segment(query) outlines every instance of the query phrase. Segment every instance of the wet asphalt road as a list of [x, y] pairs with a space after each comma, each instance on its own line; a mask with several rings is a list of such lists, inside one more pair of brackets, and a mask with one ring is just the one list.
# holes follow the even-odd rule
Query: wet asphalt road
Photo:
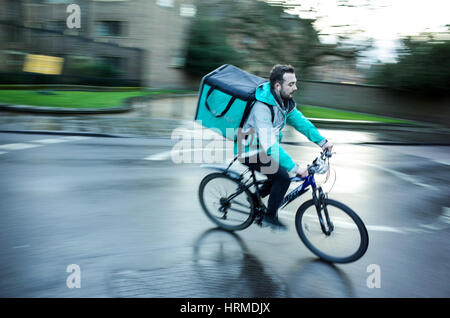
[[[0, 297], [450, 297], [450, 202], [449, 195], [450, 165], [449, 146], [385, 146], [336, 143], [336, 154], [331, 160], [337, 177], [330, 197], [342, 201], [357, 211], [368, 227], [370, 238], [369, 250], [363, 258], [353, 264], [331, 265], [321, 262], [302, 244], [295, 231], [293, 215], [302, 202], [310, 198], [308, 194], [294, 202], [279, 214], [289, 226], [288, 233], [279, 233], [253, 226], [243, 231], [232, 234], [217, 230], [202, 212], [196, 195], [200, 181], [208, 172], [197, 163], [174, 163], [169, 154], [176, 141], [162, 138], [114, 138], [0, 133]], [[319, 149], [313, 145], [285, 145], [295, 159], [306, 164], [316, 157]], [[66, 270], [71, 263], [80, 267], [80, 288], [68, 288], [66, 282], [70, 274]], [[380, 288], [369, 288], [367, 283], [371, 263], [378, 265], [380, 270]]]

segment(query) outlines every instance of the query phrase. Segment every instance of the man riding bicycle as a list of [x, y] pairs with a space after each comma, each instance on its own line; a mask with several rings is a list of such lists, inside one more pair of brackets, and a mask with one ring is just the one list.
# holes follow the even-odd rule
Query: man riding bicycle
[[300, 167], [281, 146], [282, 130], [286, 124], [290, 125], [324, 150], [332, 150], [333, 144], [323, 137], [312, 123], [297, 110], [295, 102], [292, 98], [297, 89], [297, 81], [294, 68], [289, 65], [275, 65], [272, 69], [270, 75], [270, 82], [260, 85], [255, 92], [256, 101], [243, 126], [239, 137], [235, 143], [235, 152], [240, 154], [240, 162], [253, 169], [266, 175], [267, 179], [260, 191], [261, 198], [269, 195], [268, 204], [263, 224], [272, 228], [287, 229], [285, 225], [278, 220], [277, 211], [290, 185], [290, 177], [297, 176], [306, 177], [308, 174], [307, 167]]

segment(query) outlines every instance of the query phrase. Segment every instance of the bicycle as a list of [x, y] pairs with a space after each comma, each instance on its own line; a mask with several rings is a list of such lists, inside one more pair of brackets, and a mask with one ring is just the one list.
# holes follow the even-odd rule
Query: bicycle
[[[280, 208], [283, 208], [312, 188], [312, 199], [305, 202], [299, 207], [295, 215], [295, 224], [296, 230], [301, 240], [310, 251], [325, 261], [333, 263], [349, 263], [360, 259], [368, 249], [369, 239], [367, 230], [362, 220], [351, 208], [340, 202], [328, 198], [328, 194], [324, 192], [321, 186], [317, 186], [314, 175], [318, 173], [322, 174], [329, 171], [329, 160], [333, 154], [325, 150], [308, 167], [308, 176], [304, 178], [300, 177], [292, 177], [290, 182], [303, 182], [283, 198]], [[202, 179], [199, 188], [199, 198], [201, 206], [208, 217], [223, 230], [234, 231], [245, 229], [254, 223], [261, 226], [265, 209], [258, 189], [266, 180], [258, 180], [254, 170], [249, 168], [241, 173], [229, 169], [238, 158], [237, 155], [227, 168], [212, 166], [208, 167], [220, 171], [209, 174]], [[345, 251], [337, 251], [343, 247]]]

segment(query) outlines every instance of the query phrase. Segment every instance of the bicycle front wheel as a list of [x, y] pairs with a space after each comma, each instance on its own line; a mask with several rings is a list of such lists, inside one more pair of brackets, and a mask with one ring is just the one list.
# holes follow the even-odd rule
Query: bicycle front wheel
[[[325, 261], [335, 263], [347, 263], [356, 261], [364, 255], [367, 250], [369, 240], [367, 230], [363, 222], [357, 214], [351, 209], [345, 205], [337, 201], [329, 199], [325, 199], [323, 203], [322, 210], [318, 212], [313, 200], [306, 201], [298, 210], [296, 214], [296, 229], [301, 239], [308, 249]], [[329, 225], [326, 219], [325, 212], [325, 207], [332, 227], [331, 233], [325, 233], [322, 229], [318, 213], [322, 214], [322, 219], [327, 225], [327, 230]]]
[[239, 181], [221, 173], [213, 173], [206, 176], [201, 182], [199, 188], [199, 198], [201, 206], [208, 217], [221, 228], [229, 231], [240, 230], [244, 229], [251, 225], [255, 218], [254, 209], [254, 205], [251, 192], [248, 189], [243, 191], [239, 189], [241, 185]]

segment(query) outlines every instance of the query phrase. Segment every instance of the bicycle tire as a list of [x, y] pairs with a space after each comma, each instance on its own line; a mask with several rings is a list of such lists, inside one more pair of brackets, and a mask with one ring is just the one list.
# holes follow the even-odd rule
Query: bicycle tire
[[[330, 206], [345, 214], [353, 221], [357, 228], [360, 240], [359, 245], [350, 255], [337, 257], [325, 252], [319, 248], [310, 240], [305, 232], [305, 228], [308, 232], [312, 232], [306, 227], [305, 212], [312, 207], [316, 214], [317, 223], [320, 225], [318, 222], [317, 211], [313, 200], [311, 199], [302, 204], [297, 211], [295, 219], [296, 229], [299, 236], [302, 241], [308, 249], [320, 258], [325, 261], [333, 263], [348, 263], [353, 262], [359, 259], [364, 255], [368, 248], [369, 242], [369, 238], [367, 230], [362, 220], [351, 208], [340, 202], [330, 199], [325, 199], [324, 202], [328, 210]], [[328, 238], [322, 231], [315, 230], [318, 239], [324, 241], [328, 239], [328, 243], [333, 242], [329, 240], [333, 238], [333, 234], [334, 230]], [[348, 229], [349, 222], [345, 225]], [[333, 220], [330, 221], [334, 223]]]
[[[240, 184], [239, 180], [234, 179], [229, 176], [222, 173], [211, 173], [203, 178], [199, 187], [199, 200], [203, 210], [208, 217], [217, 225], [224, 230], [231, 231], [242, 230], [250, 226], [253, 222], [255, 218], [254, 207], [254, 203], [252, 198], [252, 194], [248, 189], [242, 192], [239, 196], [245, 195], [241, 198], [245, 203], [239, 203], [239, 205], [248, 203], [248, 212], [245, 206], [241, 210], [235, 209], [235, 210], [240, 216], [242, 213], [242, 220], [237, 221], [237, 224], [229, 224], [225, 222], [228, 220], [223, 218], [224, 212], [221, 212], [217, 209], [212, 209], [207, 203], [205, 199], [205, 189], [213, 180], [218, 181], [221, 179], [229, 184], [231, 188], [237, 189]], [[223, 195], [219, 200], [218, 205], [215, 203], [216, 206], [221, 205], [220, 199], [225, 198]], [[229, 197], [232, 193], [226, 193]], [[228, 217], [228, 213], [227, 211], [226, 217]]]

